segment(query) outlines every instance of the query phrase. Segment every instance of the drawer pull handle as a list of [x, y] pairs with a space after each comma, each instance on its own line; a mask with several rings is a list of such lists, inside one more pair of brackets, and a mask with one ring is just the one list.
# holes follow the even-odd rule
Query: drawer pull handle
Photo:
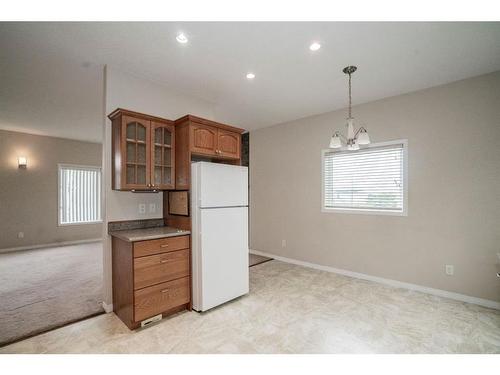
[[167, 244], [163, 244], [159, 246], [162, 248], [164, 248], [170, 246]]
[[169, 261], [165, 259], [164, 259], [159, 262], [161, 263], [166, 263]]
[[167, 289], [161, 290], [161, 293], [165, 293], [169, 291], [168, 287]]

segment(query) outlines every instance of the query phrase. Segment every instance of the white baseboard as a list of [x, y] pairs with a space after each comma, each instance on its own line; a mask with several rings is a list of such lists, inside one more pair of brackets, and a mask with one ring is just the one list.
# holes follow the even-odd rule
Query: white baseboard
[[102, 301], [101, 304], [103, 308], [106, 313], [110, 313], [113, 312], [113, 304], [107, 304], [106, 302]]
[[102, 238], [94, 238], [96, 239], [91, 239], [72, 241], [67, 241], [37, 245], [24, 246], [0, 249], [0, 253], [14, 252], [17, 251], [30, 250], [54, 247], [68, 246], [73, 245], [89, 243], [102, 241]]
[[280, 256], [265, 252], [254, 250], [250, 250], [250, 253], [273, 258], [277, 260], [306, 267], [338, 274], [351, 277], [375, 282], [391, 286], [398, 288], [402, 288], [421, 292], [433, 295], [447, 298], [463, 302], [470, 303], [494, 309], [500, 310], [500, 302], [470, 296], [444, 290], [398, 281], [360, 273], [312, 263]]

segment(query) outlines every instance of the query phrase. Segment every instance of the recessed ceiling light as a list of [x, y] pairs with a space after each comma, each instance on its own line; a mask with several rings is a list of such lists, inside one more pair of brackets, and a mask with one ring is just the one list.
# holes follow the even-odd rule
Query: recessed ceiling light
[[255, 77], [255, 74], [250, 72], [246, 74], [246, 78], [251, 80], [252, 79], [256, 78]]
[[321, 48], [321, 44], [317, 42], [313, 42], [310, 46], [309, 49], [312, 51], [316, 51], [320, 49]]
[[188, 41], [188, 39], [186, 35], [182, 32], [177, 34], [176, 39], [179, 43], [184, 44], [186, 44]]

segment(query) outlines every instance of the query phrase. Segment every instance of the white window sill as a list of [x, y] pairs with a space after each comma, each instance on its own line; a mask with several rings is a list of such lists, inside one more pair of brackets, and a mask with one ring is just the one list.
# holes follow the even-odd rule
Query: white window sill
[[97, 224], [103, 223], [103, 221], [101, 220], [97, 221], [85, 222], [65, 223], [58, 223], [58, 226], [69, 226], [80, 225]]
[[379, 210], [375, 209], [351, 209], [341, 208], [343, 209], [337, 208], [328, 208], [322, 207], [321, 212], [326, 213], [339, 213], [356, 214], [373, 215], [396, 216], [408, 216], [406, 210], [400, 211]]

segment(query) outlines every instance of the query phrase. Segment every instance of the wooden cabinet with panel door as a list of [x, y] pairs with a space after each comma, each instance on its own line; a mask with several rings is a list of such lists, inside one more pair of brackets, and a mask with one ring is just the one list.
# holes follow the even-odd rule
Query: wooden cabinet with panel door
[[170, 123], [151, 121], [151, 184], [153, 188], [157, 188], [161, 190], [175, 189], [175, 129], [173, 123]]
[[190, 167], [191, 161], [200, 159], [215, 162], [221, 162], [231, 164], [240, 165], [241, 161], [241, 134], [245, 131], [242, 129], [205, 119], [191, 115], [187, 115], [175, 121], [176, 127], [176, 189], [190, 189]]
[[217, 131], [217, 145], [216, 152], [219, 156], [224, 157], [239, 159], [241, 158], [241, 154], [240, 150], [241, 146], [241, 134], [236, 132], [219, 129]]
[[202, 155], [214, 156], [217, 152], [216, 153], [218, 142], [218, 129], [211, 126], [204, 125], [196, 123], [192, 123], [190, 127], [190, 134], [191, 144], [190, 151], [195, 154]]
[[175, 188], [175, 127], [172, 121], [121, 109], [117, 109], [108, 116], [112, 122], [112, 189], [117, 190], [143, 191], [152, 190], [166, 190]]

